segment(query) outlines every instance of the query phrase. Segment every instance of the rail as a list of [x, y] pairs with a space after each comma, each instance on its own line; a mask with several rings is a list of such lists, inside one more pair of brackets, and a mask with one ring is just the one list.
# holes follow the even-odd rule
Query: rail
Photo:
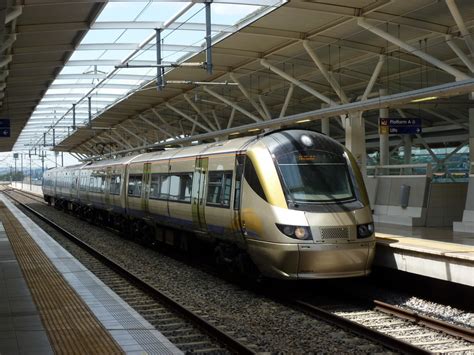
[[166, 304], [191, 322], [197, 327], [227, 346], [233, 352], [241, 354], [255, 354], [255, 352], [240, 342], [211, 324], [198, 315], [177, 302], [162, 292], [127, 270], [97, 250], [57, 224], [42, 214], [18, 200], [5, 191], [4, 192], [7, 196], [41, 220], [85, 250], [106, 265], [128, 280], [133, 284], [151, 297]]
[[392, 305], [376, 300], [374, 300], [375, 309], [385, 313], [389, 314], [423, 325], [428, 328], [436, 330], [458, 337], [462, 338], [470, 342], [474, 342], [474, 330], [457, 326], [453, 324], [429, 317], [422, 315], [410, 310], [405, 309]]
[[306, 302], [298, 300], [293, 300], [292, 303], [302, 311], [312, 316], [322, 319], [327, 322], [334, 324], [336, 326], [344, 328], [355, 333], [385, 346], [386, 347], [398, 352], [413, 354], [431, 354], [430, 352], [399, 339], [364, 326], [348, 319], [334, 314], [323, 309]]

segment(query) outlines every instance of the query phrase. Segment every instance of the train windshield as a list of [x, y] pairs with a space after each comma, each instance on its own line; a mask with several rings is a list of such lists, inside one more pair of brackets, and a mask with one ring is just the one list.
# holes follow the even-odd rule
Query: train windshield
[[356, 199], [346, 157], [343, 148], [336, 143], [330, 141], [324, 136], [317, 135], [312, 132], [300, 135], [285, 135], [289, 132], [281, 132], [277, 138], [280, 144], [273, 146], [272, 154], [279, 171], [288, 198], [296, 203], [325, 203], [349, 201]]

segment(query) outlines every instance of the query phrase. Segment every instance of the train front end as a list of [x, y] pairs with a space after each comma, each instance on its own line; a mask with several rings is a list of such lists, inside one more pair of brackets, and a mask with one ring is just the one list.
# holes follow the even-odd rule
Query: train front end
[[369, 273], [374, 255], [375, 243], [374, 226], [365, 186], [359, 169], [352, 155], [338, 142], [322, 134], [305, 130], [283, 130], [266, 135], [248, 150], [247, 155], [254, 166], [262, 188], [260, 195], [250, 188], [243, 195], [242, 219], [246, 229], [248, 251], [252, 259], [264, 275], [284, 279], [312, 279], [365, 276]]

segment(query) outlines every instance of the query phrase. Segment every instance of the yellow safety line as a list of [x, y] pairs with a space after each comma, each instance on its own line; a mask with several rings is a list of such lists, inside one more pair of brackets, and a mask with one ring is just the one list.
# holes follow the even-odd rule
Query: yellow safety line
[[0, 201], [0, 219], [3, 223], [5, 230], [29, 288], [51, 342], [54, 352], [58, 354], [124, 354], [120, 347], [93, 314], [88, 307], [71, 287], [44, 253], [6, 206]]

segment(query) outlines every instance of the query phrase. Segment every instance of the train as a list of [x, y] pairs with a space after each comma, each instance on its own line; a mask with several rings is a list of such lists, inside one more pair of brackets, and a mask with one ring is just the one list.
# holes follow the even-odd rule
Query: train
[[294, 128], [276, 130], [257, 135], [177, 148], [158, 150], [121, 158], [82, 163], [74, 166], [53, 168], [44, 172], [42, 187], [44, 198], [48, 203], [100, 224], [120, 230], [130, 237], [156, 244], [165, 243], [184, 250], [192, 248], [196, 240], [203, 244], [217, 264], [247, 274], [255, 273], [270, 278], [295, 280], [365, 276], [370, 273], [375, 249], [374, 225], [364, 182], [356, 161], [350, 152], [336, 140], [315, 131]]

